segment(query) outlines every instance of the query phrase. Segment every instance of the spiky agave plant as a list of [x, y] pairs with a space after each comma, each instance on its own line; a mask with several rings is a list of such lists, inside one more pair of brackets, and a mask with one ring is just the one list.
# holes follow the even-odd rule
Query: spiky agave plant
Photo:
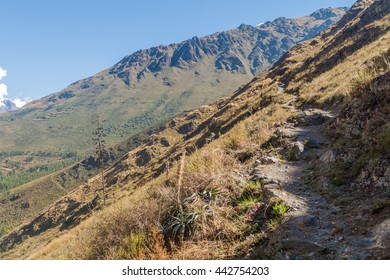
[[184, 151], [181, 156], [178, 168], [177, 177], [178, 175], [177, 186], [177, 206], [173, 208], [173, 214], [170, 219], [168, 229], [171, 233], [172, 239], [181, 243], [187, 236], [191, 235], [195, 227], [196, 221], [199, 215], [195, 212], [190, 212], [186, 210], [189, 204], [194, 203], [197, 199], [197, 193], [191, 196], [184, 199], [182, 199], [181, 188], [182, 190], [182, 182], [184, 173], [184, 169], [186, 152]]
[[169, 228], [171, 230], [172, 238], [175, 240], [179, 240], [181, 243], [184, 239], [184, 238], [189, 236], [192, 234], [196, 224], [196, 220], [198, 219], [199, 215], [199, 214], [195, 212], [191, 212], [181, 211], [176, 216], [172, 216], [172, 219]]

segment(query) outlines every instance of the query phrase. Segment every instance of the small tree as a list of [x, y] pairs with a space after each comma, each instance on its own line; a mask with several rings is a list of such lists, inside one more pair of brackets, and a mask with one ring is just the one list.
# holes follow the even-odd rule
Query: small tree
[[97, 162], [98, 166], [101, 170], [101, 182], [103, 193], [103, 200], [104, 206], [106, 203], [105, 179], [104, 176], [104, 162], [107, 155], [106, 146], [106, 142], [104, 139], [106, 136], [103, 129], [103, 123], [106, 121], [100, 121], [98, 120], [94, 122], [94, 123], [96, 127], [94, 132], [93, 133], [93, 139], [95, 146], [95, 154], [97, 158]]

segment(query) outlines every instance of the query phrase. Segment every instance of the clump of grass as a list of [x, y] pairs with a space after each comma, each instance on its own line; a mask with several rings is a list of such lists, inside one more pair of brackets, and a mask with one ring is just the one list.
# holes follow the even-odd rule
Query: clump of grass
[[7, 228], [4, 226], [0, 224], [0, 237], [8, 232]]
[[295, 153], [291, 150], [289, 150], [287, 154], [287, 160], [290, 161], [294, 161], [298, 160], [298, 158], [296, 154], [297, 153]]
[[355, 94], [353, 95], [361, 94], [367, 91], [368, 86], [371, 82], [375, 76], [375, 70], [369, 68], [365, 68], [357, 72], [357, 73], [351, 82], [351, 92]]
[[229, 135], [229, 137], [225, 140], [225, 144], [228, 149], [236, 150], [239, 149], [240, 145], [240, 137], [236, 135]]
[[351, 86], [350, 95], [353, 97], [363, 97], [368, 106], [372, 106], [376, 105], [381, 104], [381, 100], [384, 98], [384, 94], [379, 93], [378, 90], [377, 85], [374, 81], [378, 76], [382, 75], [390, 70], [390, 61], [389, 54], [383, 54], [383, 55], [372, 58], [361, 70], [357, 72], [355, 76], [351, 81]]
[[258, 181], [248, 181], [245, 185], [244, 189], [243, 190], [242, 196], [253, 195], [261, 193], [263, 185], [262, 182]]
[[118, 256], [122, 259], [140, 259], [144, 257], [146, 248], [145, 250], [146, 237], [144, 233], [140, 232], [131, 232], [129, 236], [124, 238], [118, 250]]
[[360, 173], [363, 167], [365, 166], [367, 159], [362, 156], [358, 159], [353, 161], [349, 160], [339, 160], [334, 164], [333, 165], [329, 172], [330, 173], [329, 175], [333, 184], [336, 186], [340, 186], [348, 183], [355, 179]]
[[268, 206], [264, 214], [265, 215], [269, 218], [266, 221], [266, 228], [269, 230], [273, 231], [277, 229], [289, 209], [285, 202], [272, 199], [271, 199]]
[[264, 199], [264, 197], [262, 191], [262, 183], [258, 181], [248, 181], [242, 189], [242, 191], [240, 196], [237, 202], [238, 209], [239, 209], [245, 212], [250, 209], [252, 209], [260, 202]]
[[283, 202], [277, 202], [272, 206], [270, 214], [271, 218], [276, 219], [280, 219], [286, 214], [288, 210], [288, 206]]
[[238, 207], [244, 210], [249, 210], [247, 209], [253, 208], [253, 207], [256, 203], [261, 201], [262, 199], [261, 195], [260, 197], [252, 195], [248, 196], [247, 196], [238, 202]]
[[238, 123], [240, 124], [237, 124], [234, 130], [229, 132], [223, 137], [226, 149], [235, 150], [241, 149], [246, 147], [248, 143], [247, 138], [245, 127], [243, 123]]

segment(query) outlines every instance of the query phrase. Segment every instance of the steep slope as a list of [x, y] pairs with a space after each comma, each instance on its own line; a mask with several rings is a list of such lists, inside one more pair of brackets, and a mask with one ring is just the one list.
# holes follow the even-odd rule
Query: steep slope
[[142, 50], [124, 58], [114, 66], [86, 79], [78, 81], [59, 92], [35, 101], [15, 112], [0, 115], [0, 151], [16, 151], [24, 153], [27, 158], [31, 152], [41, 151], [60, 155], [72, 153], [83, 154], [93, 147], [90, 138], [93, 129], [92, 122], [98, 118], [107, 120], [108, 143], [113, 144], [150, 126], [184, 111], [212, 102], [230, 94], [240, 85], [250, 80], [256, 74], [272, 65], [281, 55], [295, 44], [316, 34], [339, 19], [345, 13], [345, 9], [324, 9], [303, 18], [293, 19], [281, 18], [258, 27], [243, 25], [236, 29], [217, 33], [201, 38], [195, 37], [184, 42]]
[[[67, 194], [76, 188], [81, 184], [98, 173], [98, 162], [94, 156], [90, 156], [85, 159], [72, 164], [73, 159], [60, 165], [60, 170], [54, 172], [49, 169], [47, 175], [35, 180], [33, 176], [29, 178], [33, 179], [28, 183], [0, 193], [0, 237], [11, 229], [27, 219], [35, 217], [41, 210], [45, 209], [56, 200]], [[133, 149], [143, 143], [147, 142], [150, 135], [159, 131], [164, 128], [160, 123], [150, 128], [133, 136], [109, 149], [109, 155], [104, 163], [105, 166], [109, 166], [120, 158], [129, 150]], [[45, 153], [40, 156], [45, 157]], [[53, 169], [57, 168], [54, 165]]]
[[[389, 154], [389, 129], [390, 5], [388, 0], [358, 1], [337, 26], [293, 48], [271, 70], [260, 75], [235, 92], [233, 96], [181, 115], [165, 124], [165, 129], [150, 136], [149, 141], [135, 148], [105, 171], [106, 186], [109, 193], [107, 205], [102, 205], [100, 177], [94, 178], [54, 204], [31, 221], [16, 229], [1, 240], [0, 247], [4, 258], [179, 258], [259, 258], [294, 259], [389, 258]], [[185, 149], [188, 156], [182, 163], [178, 173], [175, 162]]]

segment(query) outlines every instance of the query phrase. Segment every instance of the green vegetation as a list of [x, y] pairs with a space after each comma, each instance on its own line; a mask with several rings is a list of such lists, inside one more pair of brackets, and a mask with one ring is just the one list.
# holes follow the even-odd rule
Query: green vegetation
[[190, 236], [193, 232], [195, 228], [196, 222], [199, 218], [199, 214], [195, 212], [193, 212], [189, 213], [184, 211], [180, 211], [177, 215], [171, 217], [171, 221], [169, 227], [168, 225], [168, 229], [171, 233], [172, 239], [173, 240], [181, 242], [185, 238]]
[[262, 199], [262, 197], [259, 197], [252, 195], [251, 196], [247, 196], [238, 202], [238, 206], [243, 209], [246, 210], [252, 208], [256, 203], [261, 201]]
[[256, 204], [257, 203], [263, 201], [264, 197], [263, 193], [262, 192], [262, 186], [261, 182], [257, 181], [248, 181], [242, 191], [241, 196], [238, 202], [238, 207], [241, 209], [245, 210], [252, 209]]
[[7, 232], [9, 231], [4, 227], [4, 226], [0, 224], [0, 238], [2, 236]]
[[[20, 172], [13, 170], [4, 174], [5, 173], [0, 173], [0, 193], [7, 191], [16, 187], [35, 180], [42, 177], [62, 169], [78, 161], [80, 159], [76, 158], [72, 159], [66, 161], [48, 164], [43, 164], [35, 165], [30, 167], [25, 171]], [[7, 164], [15, 168], [19, 168], [19, 162], [12, 162], [8, 161]]]
[[280, 219], [286, 214], [288, 210], [288, 206], [283, 202], [277, 202], [272, 206], [271, 213], [271, 217], [275, 219]]
[[140, 257], [140, 253], [143, 249], [145, 247], [146, 241], [146, 236], [141, 232], [135, 233], [131, 232], [129, 236], [123, 239], [123, 244], [118, 250], [118, 254], [121, 259], [135, 259]]

